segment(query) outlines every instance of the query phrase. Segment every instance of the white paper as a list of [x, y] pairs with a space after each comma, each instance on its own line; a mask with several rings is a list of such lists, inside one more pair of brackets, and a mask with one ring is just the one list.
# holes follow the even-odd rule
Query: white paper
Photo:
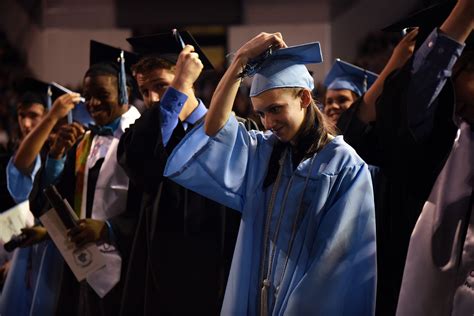
[[13, 236], [21, 233], [21, 228], [30, 227], [34, 225], [34, 217], [29, 208], [29, 202], [25, 201], [2, 213], [0, 213], [0, 240], [4, 243], [8, 242]]
[[67, 230], [56, 211], [51, 209], [40, 217], [41, 222], [46, 228], [51, 238], [76, 277], [78, 281], [82, 281], [90, 274], [100, 269], [106, 265], [106, 262], [103, 254], [101, 253], [96, 244], [92, 243], [80, 249], [76, 248], [75, 244], [69, 241], [67, 237]]

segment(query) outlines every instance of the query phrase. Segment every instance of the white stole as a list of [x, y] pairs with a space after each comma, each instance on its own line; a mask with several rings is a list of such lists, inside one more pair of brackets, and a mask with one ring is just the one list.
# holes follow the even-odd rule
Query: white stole
[[[81, 218], [85, 218], [85, 213], [87, 194], [88, 172], [95, 164], [99, 159], [104, 158], [96, 184], [94, 196], [91, 219], [105, 220], [121, 213], [126, 209], [127, 196], [129, 180], [125, 172], [119, 165], [117, 161], [117, 149], [120, 138], [124, 132], [140, 115], [136, 107], [130, 106], [130, 108], [121, 118], [120, 125], [115, 132], [113, 136], [103, 136], [95, 135], [91, 144], [91, 149], [87, 159], [84, 177], [83, 190], [81, 208]], [[98, 245], [100, 250], [106, 257], [107, 265], [101, 269], [88, 275], [87, 281], [100, 297], [104, 297], [120, 280], [121, 268], [121, 256], [114, 244], [102, 243]]]

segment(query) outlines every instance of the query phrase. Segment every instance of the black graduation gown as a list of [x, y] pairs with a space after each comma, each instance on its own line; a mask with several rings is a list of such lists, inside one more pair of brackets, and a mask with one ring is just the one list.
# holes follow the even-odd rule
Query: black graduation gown
[[426, 118], [424, 124], [430, 124], [429, 133], [417, 138], [408, 124], [406, 94], [410, 76], [410, 62], [405, 67], [391, 74], [386, 80], [383, 92], [376, 104], [377, 122], [367, 125], [358, 120], [356, 115], [362, 101], [362, 97], [350, 107], [341, 117], [337, 125], [345, 139], [369, 165], [378, 166], [378, 171], [373, 175], [376, 212], [378, 275], [376, 315], [395, 315], [396, 308], [410, 236], [425, 202], [438, 175], [442, 168], [451, 149], [457, 129], [453, 121], [454, 96], [452, 84], [448, 82], [432, 106], [434, 110]]
[[[217, 315], [220, 311], [241, 215], [182, 187], [162, 176], [168, 155], [185, 135], [182, 125], [179, 121], [166, 148], [162, 144], [159, 105], [155, 105], [143, 113], [141, 117], [122, 136], [118, 149], [118, 160], [126, 171], [137, 191], [143, 192], [141, 203], [134, 206], [127, 214], [135, 213], [138, 218], [130, 255], [130, 261], [125, 282], [121, 311], [121, 315]], [[111, 221], [115, 231], [124, 236], [130, 235], [130, 231], [124, 232], [117, 228], [114, 220]]]

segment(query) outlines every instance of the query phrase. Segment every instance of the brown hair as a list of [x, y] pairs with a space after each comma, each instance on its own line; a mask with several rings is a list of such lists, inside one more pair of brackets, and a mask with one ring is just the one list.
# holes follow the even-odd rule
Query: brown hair
[[170, 70], [173, 74], [175, 70], [175, 65], [171, 62], [158, 56], [154, 55], [150, 55], [140, 59], [138, 63], [134, 64], [131, 68], [134, 76], [136, 76], [138, 73], [143, 74], [147, 74], [152, 71], [156, 69], [165, 69]]
[[[314, 140], [306, 151], [306, 156], [310, 156], [322, 149], [327, 144], [330, 142], [336, 133], [334, 125], [328, 121], [326, 117], [319, 109], [311, 93], [310, 94], [311, 100], [306, 112], [305, 117], [299, 130], [298, 131], [296, 136], [298, 140], [297, 143], [302, 139], [309, 137], [313, 137]], [[289, 88], [295, 98], [300, 97], [305, 88]]]

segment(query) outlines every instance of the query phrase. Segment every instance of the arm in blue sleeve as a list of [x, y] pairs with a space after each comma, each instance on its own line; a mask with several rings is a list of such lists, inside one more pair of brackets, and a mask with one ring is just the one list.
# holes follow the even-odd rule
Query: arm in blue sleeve
[[48, 156], [45, 163], [45, 168], [43, 182], [43, 186], [45, 187], [51, 184], [55, 184], [59, 178], [64, 168], [64, 165], [66, 157], [65, 155], [63, 158], [57, 160], [52, 158]]
[[164, 94], [162, 99], [160, 101], [160, 113], [162, 134], [162, 138], [164, 146], [166, 146], [178, 122], [178, 117], [184, 105], [187, 100], [187, 95], [171, 87], [169, 87]]
[[[205, 133], [203, 121], [194, 127], [176, 147], [168, 159], [163, 175], [185, 187], [235, 210], [242, 211], [246, 196], [248, 179], [250, 174], [249, 169], [260, 171], [266, 169], [257, 167], [266, 165], [267, 160], [261, 161], [256, 153], [258, 138], [249, 136], [244, 127], [240, 125], [234, 116], [230, 116], [229, 120], [214, 137], [210, 137]], [[250, 176], [252, 183], [256, 182], [256, 176]], [[250, 165], [255, 166], [251, 169]]]
[[434, 111], [435, 106], [432, 106], [451, 74], [453, 66], [462, 52], [465, 45], [457, 42], [435, 28], [419, 49], [415, 53], [411, 71], [412, 77], [408, 89], [408, 109], [407, 109], [409, 124], [415, 135], [422, 135], [431, 128], [431, 121], [429, 119]]
[[17, 169], [13, 162], [13, 156], [10, 160], [7, 166], [6, 172], [7, 176], [7, 188], [14, 201], [18, 203], [22, 202], [28, 199], [28, 197], [33, 187], [34, 179], [37, 173], [41, 166], [41, 160], [39, 155], [37, 155], [34, 163], [33, 168], [30, 174], [26, 174], [22, 173], [19, 169]]

